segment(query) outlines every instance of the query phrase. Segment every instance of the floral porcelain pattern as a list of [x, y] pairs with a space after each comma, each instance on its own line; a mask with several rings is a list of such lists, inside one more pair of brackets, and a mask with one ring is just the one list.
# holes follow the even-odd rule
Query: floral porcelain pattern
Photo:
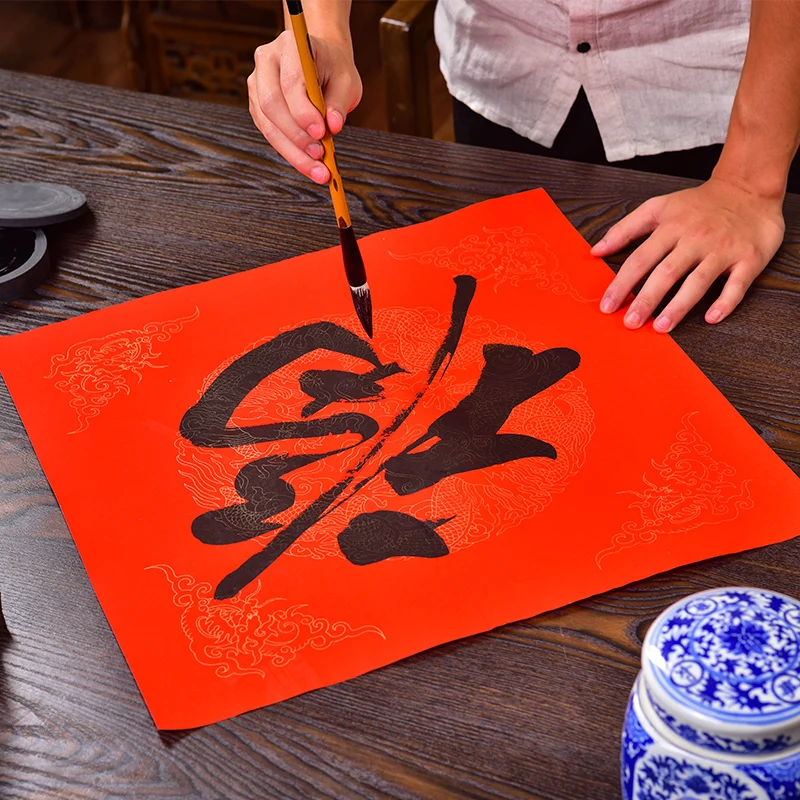
[[684, 722], [678, 720], [649, 695], [650, 703], [661, 721], [681, 738], [699, 747], [724, 753], [746, 755], [753, 755], [777, 753], [787, 749], [795, 743], [791, 736], [783, 734], [775, 736], [761, 736], [748, 739], [729, 737], [700, 730]]
[[647, 654], [657, 686], [674, 702], [685, 705], [721, 722], [775, 724], [800, 716], [800, 603], [784, 596], [753, 589], [728, 589], [695, 595], [678, 604], [656, 625]]
[[637, 682], [628, 706], [623, 731], [621, 755], [621, 780], [624, 800], [798, 800], [800, 796], [800, 756], [777, 758], [759, 763], [737, 764], [703, 758], [679, 748], [662, 738], [643, 715], [638, 696], [639, 686]]

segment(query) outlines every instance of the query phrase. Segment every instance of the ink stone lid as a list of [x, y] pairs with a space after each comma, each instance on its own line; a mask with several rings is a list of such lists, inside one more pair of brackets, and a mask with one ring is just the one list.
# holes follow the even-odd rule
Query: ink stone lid
[[62, 222], [75, 218], [84, 212], [86, 205], [86, 197], [79, 191], [68, 186], [57, 184], [27, 182], [29, 183], [0, 183], [0, 228], [25, 227], [39, 227]]
[[642, 653], [643, 681], [649, 703], [659, 720], [689, 745], [731, 756], [765, 757], [791, 750], [800, 753], [800, 602], [790, 597], [760, 589], [737, 587], [708, 590], [688, 597], [665, 610], [652, 625], [645, 638]]
[[86, 197], [79, 191], [67, 186], [57, 184], [29, 183], [0, 183], [0, 303], [12, 301], [30, 292], [46, 278], [50, 266], [46, 236], [39, 226], [51, 225], [73, 219], [86, 210]]

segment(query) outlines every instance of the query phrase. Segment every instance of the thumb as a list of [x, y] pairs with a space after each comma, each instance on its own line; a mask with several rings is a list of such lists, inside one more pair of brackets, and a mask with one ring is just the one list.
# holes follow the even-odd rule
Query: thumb
[[342, 130], [346, 117], [337, 109], [331, 108], [326, 99], [326, 120], [328, 128], [332, 134], [337, 134]]
[[328, 127], [332, 134], [337, 134], [342, 130], [348, 113], [358, 105], [362, 94], [362, 85], [358, 73], [354, 70], [352, 75], [347, 73], [336, 75], [328, 81], [324, 91], [324, 98], [327, 111], [326, 120]]

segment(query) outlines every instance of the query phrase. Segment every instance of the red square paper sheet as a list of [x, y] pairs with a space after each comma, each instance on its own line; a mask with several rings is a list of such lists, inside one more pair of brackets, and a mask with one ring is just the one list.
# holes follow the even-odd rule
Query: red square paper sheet
[[539, 190], [482, 203], [427, 223], [373, 235], [360, 240], [374, 301], [374, 340], [367, 340], [354, 314], [338, 248], [321, 251], [213, 281], [158, 294], [0, 340], [0, 368], [70, 528], [92, 584], [159, 729], [203, 725], [363, 673], [443, 642], [490, 629], [692, 561], [788, 539], [800, 531], [800, 482], [668, 336], [624, 329], [621, 315], [603, 316], [597, 303], [612, 275], [543, 191]]

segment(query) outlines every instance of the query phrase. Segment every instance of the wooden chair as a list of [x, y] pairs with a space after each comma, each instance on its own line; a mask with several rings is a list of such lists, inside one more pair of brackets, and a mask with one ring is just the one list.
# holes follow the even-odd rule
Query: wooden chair
[[430, 88], [432, 75], [430, 63], [431, 47], [435, 48], [433, 29], [435, 0], [397, 0], [380, 21], [381, 58], [384, 71], [389, 131], [433, 138], [433, 125]]

